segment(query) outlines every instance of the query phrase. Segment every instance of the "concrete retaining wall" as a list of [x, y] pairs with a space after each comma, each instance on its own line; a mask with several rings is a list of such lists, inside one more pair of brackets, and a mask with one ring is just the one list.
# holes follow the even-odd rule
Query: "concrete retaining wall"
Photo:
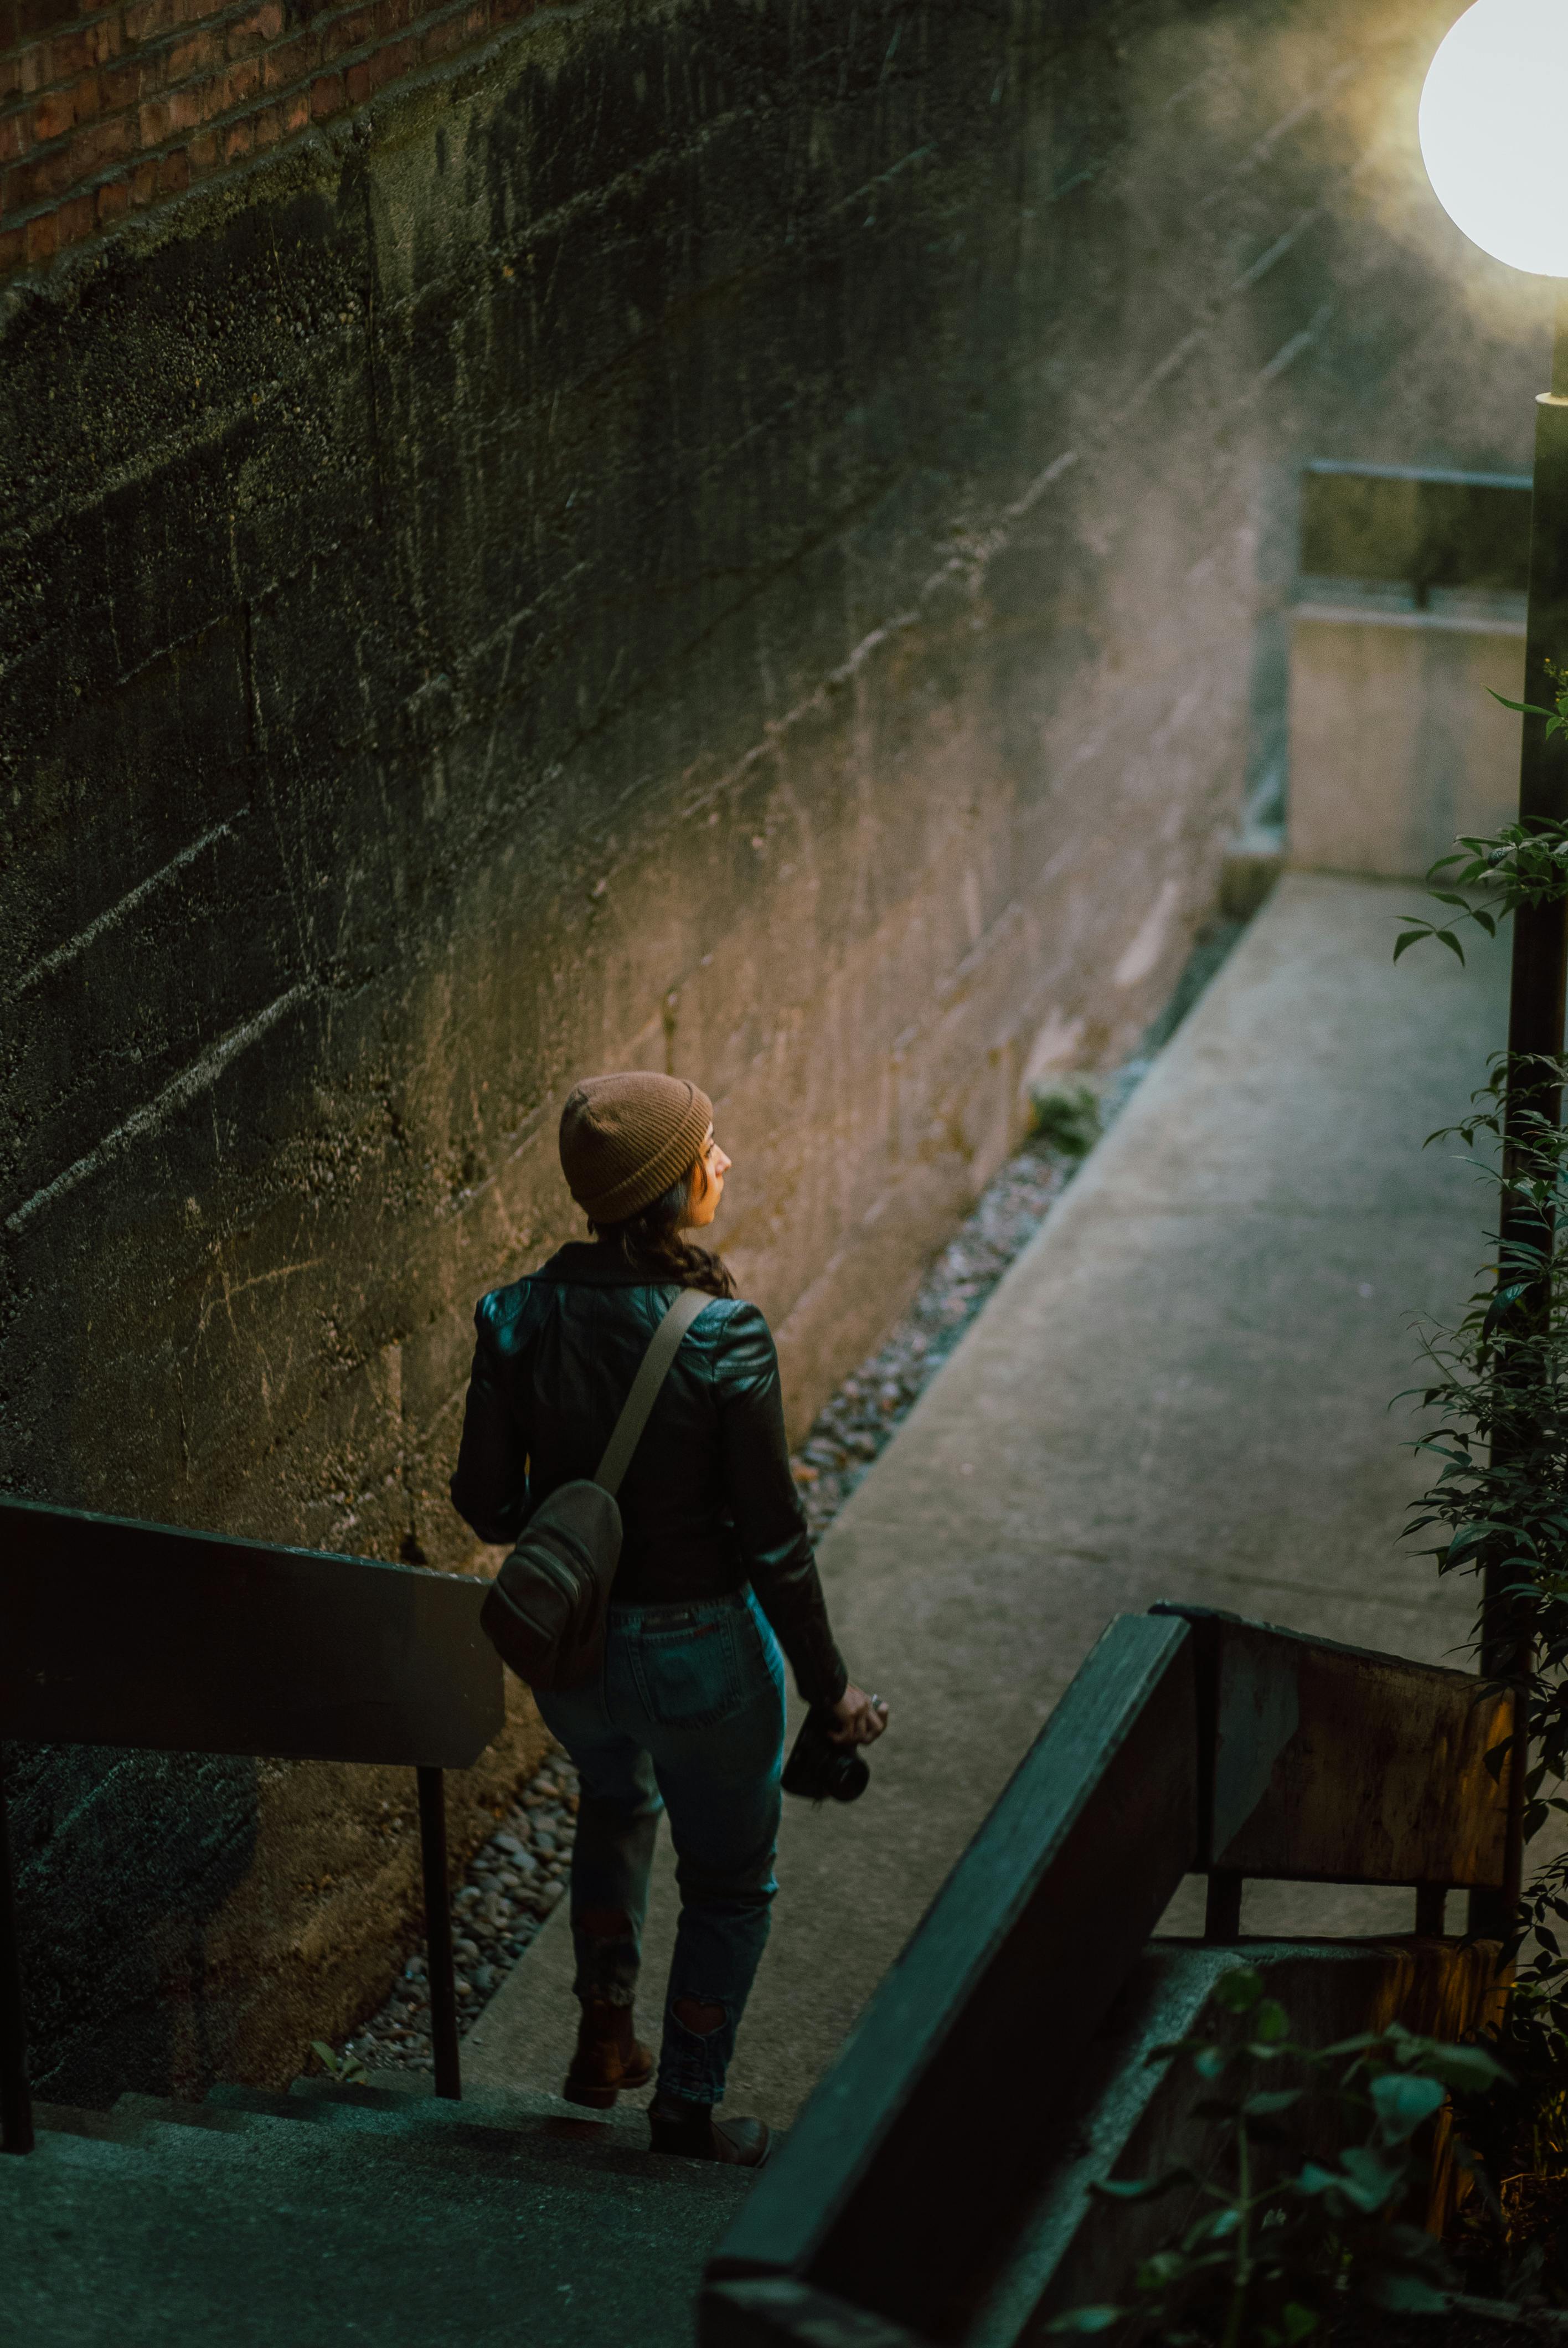
[[1519, 797], [1520, 720], [1491, 696], [1518, 700], [1523, 692], [1524, 613], [1505, 609], [1455, 608], [1416, 612], [1348, 597], [1337, 603], [1304, 602], [1292, 616], [1289, 853], [1296, 867], [1389, 878], [1421, 878], [1434, 861], [1453, 852], [1456, 837], [1484, 835], [1514, 819]]

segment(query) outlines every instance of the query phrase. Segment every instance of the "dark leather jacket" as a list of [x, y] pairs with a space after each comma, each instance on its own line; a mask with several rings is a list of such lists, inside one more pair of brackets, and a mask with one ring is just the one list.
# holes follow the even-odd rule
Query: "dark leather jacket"
[[[714, 1299], [686, 1334], [619, 1490], [625, 1538], [611, 1595], [616, 1602], [703, 1601], [751, 1584], [809, 1703], [833, 1704], [847, 1683], [831, 1632], [805, 1521], [788, 1461], [775, 1347], [762, 1312], [744, 1301]], [[674, 1284], [651, 1284], [605, 1246], [578, 1241], [563, 1248], [537, 1272], [483, 1298], [475, 1312], [477, 1335], [452, 1502], [484, 1541], [512, 1544], [534, 1508], [563, 1482], [592, 1476], [654, 1330], [678, 1292]]]

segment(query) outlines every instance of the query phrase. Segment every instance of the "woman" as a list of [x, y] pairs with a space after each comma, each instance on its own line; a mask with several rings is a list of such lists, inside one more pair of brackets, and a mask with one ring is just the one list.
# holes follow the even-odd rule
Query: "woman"
[[766, 2157], [769, 2131], [757, 2120], [714, 2120], [735, 2035], [768, 1931], [784, 1732], [783, 1644], [804, 1700], [835, 1714], [839, 1743], [871, 1743], [886, 1725], [886, 1706], [850, 1684], [830, 1629], [785, 1443], [775, 1347], [761, 1312], [739, 1299], [721, 1259], [680, 1234], [712, 1224], [731, 1161], [715, 1141], [709, 1097], [687, 1081], [640, 1071], [587, 1080], [568, 1097], [559, 1136], [563, 1171], [592, 1238], [565, 1246], [537, 1272], [482, 1299], [453, 1503], [485, 1541], [512, 1544], [534, 1507], [565, 1481], [591, 1477], [653, 1333], [680, 1287], [698, 1287], [714, 1297], [687, 1333], [619, 1491], [624, 1529], [601, 1678], [583, 1689], [538, 1694], [538, 1711], [579, 1771], [580, 1803], [570, 1885], [580, 2031], [564, 2090], [569, 2100], [603, 2109], [652, 2076], [652, 2056], [634, 2036], [632, 2011], [658, 1814], [668, 1807], [682, 1900], [651, 2124], [653, 2149], [751, 2167]]

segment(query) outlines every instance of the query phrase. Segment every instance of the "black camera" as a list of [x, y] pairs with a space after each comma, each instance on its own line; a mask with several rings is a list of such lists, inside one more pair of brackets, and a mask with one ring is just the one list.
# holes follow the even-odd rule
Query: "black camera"
[[782, 1781], [784, 1791], [819, 1805], [826, 1799], [847, 1803], [858, 1798], [870, 1782], [868, 1764], [855, 1746], [835, 1742], [830, 1733], [835, 1715], [814, 1706], [808, 1713], [784, 1766]]

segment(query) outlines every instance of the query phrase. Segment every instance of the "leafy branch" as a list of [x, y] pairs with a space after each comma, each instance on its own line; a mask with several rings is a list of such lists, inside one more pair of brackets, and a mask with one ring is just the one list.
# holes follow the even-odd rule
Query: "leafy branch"
[[[1456, 1326], [1417, 1323], [1426, 1376], [1409, 1395], [1430, 1416], [1413, 1448], [1435, 1467], [1435, 1478], [1412, 1507], [1405, 1529], [1441, 1573], [1491, 1574], [1508, 1608], [1529, 1683], [1534, 1759], [1527, 1789], [1526, 1836], [1544, 1826], [1554, 1806], [1544, 1787], [1568, 1769], [1568, 1132], [1538, 1108], [1517, 1109], [1507, 1188], [1521, 1214], [1506, 1244], [1498, 1238]], [[1522, 1061], [1499, 1054], [1467, 1117], [1428, 1140], [1457, 1139], [1500, 1188], [1503, 1180], [1504, 1122], [1510, 1086], [1526, 1098], [1568, 1078], [1568, 1064], [1539, 1055]], [[1516, 1310], [1529, 1297], [1532, 1312]]]
[[[1433, 938], [1464, 962], [1460, 929], [1468, 922], [1492, 938], [1500, 923], [1522, 907], [1532, 908], [1568, 899], [1568, 822], [1548, 821], [1529, 825], [1514, 822], [1488, 836], [1460, 836], [1456, 851], [1432, 864], [1426, 877], [1430, 894], [1451, 911], [1446, 918], [1432, 922], [1417, 915], [1399, 916], [1402, 928], [1394, 948], [1395, 961], [1414, 945]], [[1546, 720], [1545, 741], [1568, 733], [1568, 670], [1549, 662], [1548, 672], [1557, 687], [1555, 707], [1510, 700], [1492, 691], [1491, 697], [1506, 708]], [[1481, 902], [1465, 891], [1483, 891]]]
[[339, 2085], [364, 2085], [369, 2083], [369, 2073], [362, 2058], [349, 2050], [339, 2055], [328, 2042], [316, 2038], [311, 2042], [311, 2048], [327, 2076]]
[[[1209, 2092], [1193, 2106], [1193, 2117], [1215, 2125], [1222, 2153], [1211, 2174], [1179, 2165], [1151, 2179], [1102, 2182], [1094, 2189], [1110, 2200], [1143, 2203], [1182, 2191], [1192, 2213], [1172, 2242], [1143, 2261], [1134, 2276], [1135, 2302], [1080, 2307], [1057, 2316], [1046, 2329], [1056, 2336], [1103, 2333], [1134, 2317], [1173, 2348], [1295, 2348], [1323, 2334], [1353, 2299], [1389, 2312], [1441, 2312], [1453, 2302], [1455, 2278], [1440, 2244], [1407, 2214], [1430, 2166], [1423, 2133], [1453, 2091], [1482, 2098], [1508, 2077], [1487, 2050], [1415, 2036], [1397, 2024], [1316, 2051], [1292, 2042], [1287, 2014], [1252, 1968], [1225, 1973], [1214, 1990], [1214, 2004], [1240, 2025], [1240, 2039], [1196, 2035], [1153, 2051], [1150, 2061], [1174, 2056], [1187, 2063]], [[1281, 2071], [1299, 2084], [1268, 2085]]]
[[[1469, 1572], [1491, 1590], [1515, 1657], [1531, 1740], [1524, 1777], [1524, 1840], [1568, 1817], [1561, 1788], [1568, 1765], [1568, 1139], [1553, 1114], [1568, 1064], [1552, 1056], [1497, 1054], [1465, 1119], [1429, 1140], [1457, 1139], [1496, 1187], [1505, 1223], [1456, 1327], [1420, 1324], [1427, 1381], [1416, 1393], [1433, 1420], [1416, 1446], [1436, 1472], [1406, 1524], [1441, 1573]], [[1527, 1883], [1504, 1955], [1516, 1968], [1506, 2013], [1487, 2043], [1508, 2065], [1509, 2088], [1462, 2114], [1494, 2188], [1473, 2198], [1461, 2215], [1471, 2254], [1491, 2263], [1497, 2286], [1516, 2296], [1568, 2302], [1568, 2247], [1562, 2220], [1568, 2160], [1568, 1854], [1560, 1850]], [[1407, 922], [1394, 954], [1431, 935], [1464, 959], [1456, 930], [1468, 918], [1491, 935], [1507, 912], [1568, 899], [1568, 825], [1510, 826], [1489, 839], [1468, 839], [1428, 878], [1448, 874], [1454, 886], [1432, 891], [1452, 911], [1443, 922]], [[1508, 703], [1546, 721], [1546, 740], [1568, 731], [1568, 678], [1559, 670], [1556, 710]], [[1484, 886], [1489, 902], [1474, 907], [1457, 891]], [[1498, 1746], [1487, 1765], [1500, 1776], [1508, 1748]]]

